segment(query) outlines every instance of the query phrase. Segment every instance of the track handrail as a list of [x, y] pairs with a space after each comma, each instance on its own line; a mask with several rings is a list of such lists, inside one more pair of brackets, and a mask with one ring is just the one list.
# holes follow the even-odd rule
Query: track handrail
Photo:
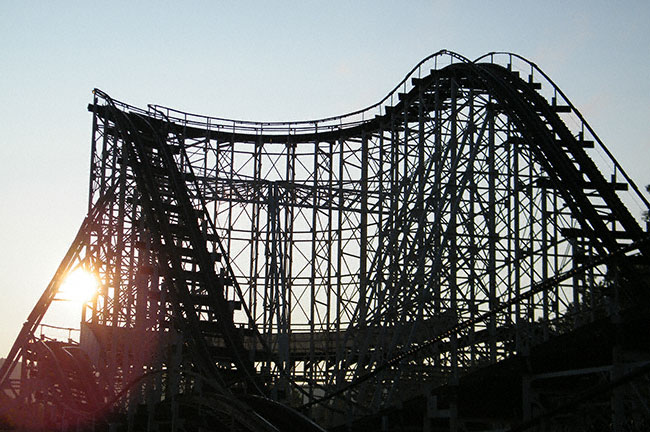
[[511, 58], [516, 58], [529, 65], [531, 69], [539, 73], [552, 87], [555, 92], [560, 95], [580, 121], [582, 126], [586, 127], [589, 132], [598, 144], [600, 148], [608, 157], [618, 172], [620, 172], [628, 183], [630, 185], [647, 208], [650, 208], [650, 202], [644, 196], [636, 184], [626, 172], [603, 143], [600, 138], [589, 124], [581, 113], [561, 89], [537, 64], [518, 54], [502, 51], [494, 51], [483, 55], [474, 60], [475, 64], [489, 57], [493, 63], [493, 56], [500, 55], [508, 56]]
[[[414, 66], [396, 86], [381, 100], [367, 107], [340, 115], [307, 120], [287, 121], [254, 121], [202, 115], [183, 111], [156, 104], [149, 104], [149, 112], [113, 99], [113, 102], [128, 110], [153, 115], [160, 115], [160, 112], [165, 112], [166, 117], [176, 122], [181, 122], [188, 125], [199, 125], [204, 128], [207, 124], [209, 129], [230, 130], [234, 132], [249, 132], [253, 131], [261, 135], [271, 132], [299, 132], [306, 133], [325, 130], [342, 129], [372, 121], [372, 116], [365, 117], [366, 113], [370, 114], [374, 110], [382, 106], [390, 101], [392, 106], [392, 100], [403, 87], [405, 92], [408, 80], [428, 62], [447, 55], [452, 60], [457, 60], [463, 63], [472, 63], [469, 59], [455, 52], [443, 49], [426, 57]], [[94, 89], [95, 93], [104, 99], [109, 96], [100, 89]], [[353, 116], [362, 116], [361, 120], [352, 121]], [[192, 120], [192, 118], [201, 120]]]

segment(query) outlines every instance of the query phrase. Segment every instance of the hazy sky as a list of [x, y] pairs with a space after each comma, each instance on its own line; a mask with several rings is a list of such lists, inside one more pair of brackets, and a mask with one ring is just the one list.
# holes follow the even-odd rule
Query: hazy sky
[[155, 103], [197, 113], [253, 120], [297, 120], [342, 114], [377, 102], [422, 58], [445, 47], [472, 59], [490, 51], [514, 51], [534, 61], [562, 88], [639, 186], [650, 183], [650, 3], [646, 0], [620, 2], [604, 1], [418, 1], [316, 2], [122, 1], [100, 2], [18, 1], [0, 0], [0, 357], [6, 354], [20, 327], [57, 268], [84, 217], [87, 205], [91, 116], [86, 109], [93, 88], [99, 87], [115, 98], [139, 106]]

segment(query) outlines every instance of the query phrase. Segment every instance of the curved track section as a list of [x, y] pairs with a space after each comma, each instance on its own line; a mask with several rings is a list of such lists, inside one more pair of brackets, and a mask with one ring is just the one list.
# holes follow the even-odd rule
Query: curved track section
[[[283, 404], [299, 425], [304, 419], [289, 408], [301, 409], [306, 416], [327, 427], [388, 427], [402, 407], [415, 406], [430, 427], [482, 429], [536, 419], [533, 409], [509, 410], [509, 397], [531, 383], [521, 378], [612, 361], [618, 346], [612, 328], [645, 319], [648, 288], [643, 272], [650, 257], [647, 235], [625, 205], [649, 208], [648, 202], [568, 99], [536, 65], [511, 53], [492, 53], [473, 61], [443, 50], [421, 61], [387, 97], [369, 108], [341, 116], [301, 122], [250, 122], [195, 115], [152, 104], [144, 110], [116, 101], [98, 89], [89, 110], [94, 113], [89, 209], [107, 201], [85, 239], [88, 261], [101, 276], [103, 291], [87, 308], [81, 344], [104, 379], [111, 381], [125, 411], [139, 403], [167, 405], [178, 415], [180, 405], [213, 406], [216, 421], [253, 430], [276, 426], [245, 422], [248, 412], [284, 421], [274, 407]], [[481, 392], [469, 390], [476, 381], [497, 390], [485, 412], [472, 408]], [[606, 341], [599, 352], [580, 352], [595, 328]], [[565, 344], [568, 361], [554, 355], [553, 344]], [[545, 407], [539, 416], [552, 416]]]

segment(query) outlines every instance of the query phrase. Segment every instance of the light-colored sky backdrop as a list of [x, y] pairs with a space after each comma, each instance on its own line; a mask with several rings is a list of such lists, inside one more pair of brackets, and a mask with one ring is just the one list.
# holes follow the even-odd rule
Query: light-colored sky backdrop
[[526, 56], [544, 69], [578, 107], [614, 155], [639, 185], [650, 184], [650, 4], [647, 0], [613, 1], [259, 1], [112, 1], [108, 2], [0, 0], [0, 356], [6, 355], [20, 327], [61, 261], [85, 214], [88, 185], [91, 115], [85, 110], [95, 86], [119, 99], [138, 106], [154, 103], [198, 113], [253, 120], [300, 120], [340, 114], [378, 102], [420, 59], [445, 47], [472, 59], [488, 51], [509, 50]]

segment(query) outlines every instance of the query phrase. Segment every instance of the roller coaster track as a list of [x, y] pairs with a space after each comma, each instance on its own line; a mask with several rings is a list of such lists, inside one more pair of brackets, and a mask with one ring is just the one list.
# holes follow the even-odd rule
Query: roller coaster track
[[[143, 110], [115, 100], [99, 89], [94, 92], [89, 214], [61, 267], [25, 325], [0, 373], [0, 388], [9, 390], [9, 376], [21, 359], [27, 370], [13, 399], [27, 406], [61, 406], [61, 428], [100, 417], [105, 410], [123, 411], [125, 427], [207, 428], [210, 424], [233, 430], [318, 430], [313, 421], [330, 429], [405, 428], [407, 407], [415, 410], [420, 430], [496, 430], [504, 425], [524, 429], [541, 423], [558, 430], [580, 424], [580, 413], [612, 399], [609, 420], [620, 427], [639, 424], [640, 406], [629, 403], [629, 387], [646, 375], [630, 369], [625, 352], [650, 353], [650, 345], [615, 336], [648, 320], [649, 237], [626, 205], [650, 208], [650, 204], [568, 98], [536, 65], [512, 53], [490, 53], [474, 61], [442, 50], [419, 63], [384, 99], [368, 108], [340, 116], [299, 122], [253, 122], [195, 115], [152, 104]], [[79, 346], [62, 350], [35, 337], [35, 332], [64, 275], [78, 262], [100, 275], [103, 289], [86, 308]], [[589, 399], [560, 390], [572, 403], [563, 405], [544, 393], [545, 377], [604, 367], [614, 371], [608, 384], [586, 372], [592, 387]], [[468, 389], [476, 381], [496, 390], [485, 411], [475, 407], [482, 392]], [[602, 335], [603, 344], [588, 355], [587, 343], [594, 334]], [[99, 376], [99, 382], [80, 384], [79, 376]], [[509, 408], [513, 392], [522, 395], [515, 410]], [[49, 389], [45, 399], [34, 396], [38, 388]], [[554, 347], [568, 343], [565, 358]]]

